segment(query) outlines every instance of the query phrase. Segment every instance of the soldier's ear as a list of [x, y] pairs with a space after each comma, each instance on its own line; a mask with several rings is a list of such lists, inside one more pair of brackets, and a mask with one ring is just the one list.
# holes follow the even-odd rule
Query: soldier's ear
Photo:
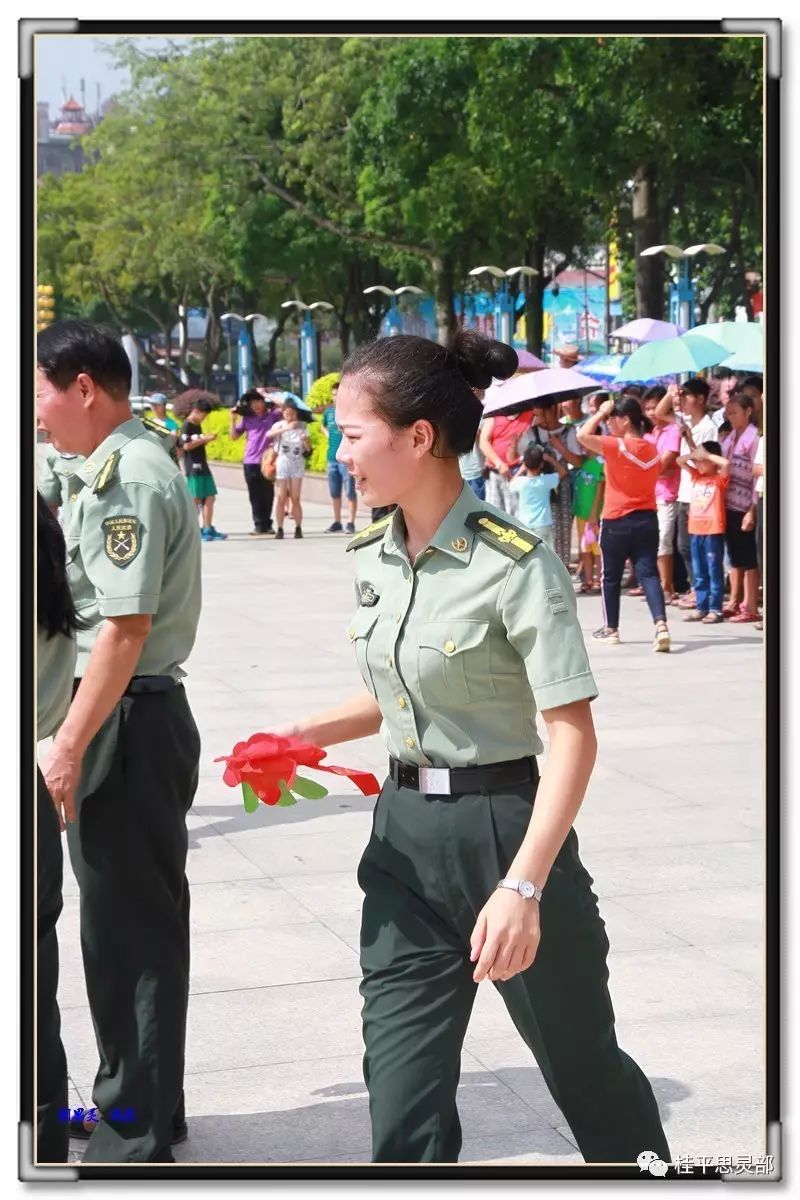
[[84, 403], [92, 401], [97, 397], [97, 386], [91, 376], [86, 373], [79, 373], [76, 378], [75, 381], [81, 399]]

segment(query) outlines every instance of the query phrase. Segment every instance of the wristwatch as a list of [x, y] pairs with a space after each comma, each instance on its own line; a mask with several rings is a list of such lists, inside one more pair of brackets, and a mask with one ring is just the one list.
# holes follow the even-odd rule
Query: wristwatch
[[504, 888], [517, 891], [524, 899], [534, 899], [541, 901], [543, 892], [542, 889], [529, 880], [509, 878], [505, 878], [498, 881], [497, 888]]

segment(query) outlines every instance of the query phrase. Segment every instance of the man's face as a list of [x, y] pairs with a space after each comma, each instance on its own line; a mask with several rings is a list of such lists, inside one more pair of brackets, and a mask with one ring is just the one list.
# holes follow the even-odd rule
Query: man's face
[[151, 401], [151, 409], [155, 416], [160, 420], [164, 420], [166, 416], [166, 405], [163, 403]]
[[48, 432], [51, 441], [58, 450], [68, 453], [88, 453], [93, 448], [89, 414], [87, 402], [93, 396], [94, 384], [89, 376], [81, 374], [62, 392], [47, 377], [41, 368], [36, 368], [36, 407], [38, 423]]

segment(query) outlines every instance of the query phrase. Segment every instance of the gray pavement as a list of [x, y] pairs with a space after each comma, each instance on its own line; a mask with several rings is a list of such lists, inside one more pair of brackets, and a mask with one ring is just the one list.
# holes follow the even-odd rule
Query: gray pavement
[[[222, 471], [216, 522], [230, 540], [203, 547], [205, 606], [186, 685], [203, 740], [199, 790], [189, 819], [193, 933], [186, 1086], [190, 1139], [174, 1153], [180, 1162], [369, 1162], [369, 1111], [362, 1077], [358, 951], [360, 896], [354, 871], [370, 830], [373, 803], [342, 782], [327, 800], [244, 814], [239, 791], [225, 788], [215, 759], [243, 736], [336, 702], [362, 686], [344, 630], [353, 606], [352, 562], [342, 536], [322, 534], [331, 518], [326, 506], [307, 505], [304, 541], [252, 540], [246, 494]], [[764, 817], [761, 796], [761, 639], [751, 626], [697, 627], [672, 618], [673, 653], [654, 655], [645, 603], [626, 598], [621, 619], [622, 646], [589, 649], [601, 694], [594, 707], [600, 745], [598, 764], [576, 827], [610, 937], [610, 983], [619, 1040], [651, 1078], [674, 1156], [764, 1154]], [[491, 984], [482, 984], [465, 1044], [459, 1098], [464, 1134], [462, 1162], [581, 1164], [569, 1130]], [[62, 1021], [71, 1079], [71, 1103], [89, 1106], [97, 1056], [80, 961], [77, 888], [67, 862], [64, 912], [60, 921]], [[384, 772], [386, 757], [378, 737], [330, 751], [330, 761]], [[598, 599], [578, 599], [585, 632], [601, 623]]]

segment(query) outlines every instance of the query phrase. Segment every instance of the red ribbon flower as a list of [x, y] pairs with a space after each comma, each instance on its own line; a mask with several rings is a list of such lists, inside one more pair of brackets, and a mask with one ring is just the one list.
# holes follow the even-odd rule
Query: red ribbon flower
[[328, 788], [297, 774], [297, 766], [304, 766], [349, 778], [365, 796], [376, 794], [381, 790], [378, 781], [371, 773], [322, 763], [327, 751], [297, 738], [258, 733], [235, 745], [230, 755], [217, 757], [214, 761], [226, 763], [223, 780], [229, 787], [242, 786], [245, 809], [253, 812], [260, 801], [268, 805], [288, 805], [296, 803], [299, 796], [309, 799], [318, 799], [328, 795]]

